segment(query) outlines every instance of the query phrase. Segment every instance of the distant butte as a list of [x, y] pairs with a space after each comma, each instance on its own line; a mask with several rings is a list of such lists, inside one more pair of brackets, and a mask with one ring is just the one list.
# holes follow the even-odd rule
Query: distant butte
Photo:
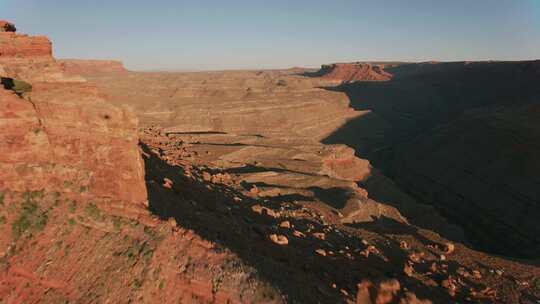
[[325, 79], [345, 83], [350, 83], [360, 81], [386, 81], [392, 79], [393, 75], [385, 70], [385, 64], [357, 63], [336, 63], [334, 64], [322, 65], [321, 69], [315, 74]]
[[102, 73], [117, 74], [122, 74], [128, 72], [120, 61], [110, 60], [96, 60], [74, 59], [62, 59], [58, 60], [61, 65], [68, 74], [76, 75], [85, 74], [98, 74]]

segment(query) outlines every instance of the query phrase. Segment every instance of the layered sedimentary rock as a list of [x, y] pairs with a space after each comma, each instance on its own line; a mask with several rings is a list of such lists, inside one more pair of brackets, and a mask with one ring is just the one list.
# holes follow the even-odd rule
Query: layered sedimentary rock
[[96, 88], [79, 77], [65, 76], [51, 54], [51, 44], [46, 37], [32, 37], [11, 32], [0, 32], [0, 74], [3, 86], [0, 90], [0, 128], [0, 190], [21, 192], [44, 190], [52, 192], [69, 193], [81, 201], [91, 200], [104, 202], [104, 207], [113, 209], [128, 216], [135, 216], [139, 213], [144, 213], [144, 204], [147, 200], [144, 182], [144, 170], [137, 146], [137, 118], [128, 110], [112, 106], [100, 97]]
[[[397, 220], [407, 219], [413, 214], [415, 222], [427, 227], [439, 229], [459, 238], [462, 234], [454, 227], [449, 227], [433, 208], [419, 205], [400, 190], [377, 170], [372, 171], [369, 162], [356, 156], [353, 149], [340, 145], [321, 145], [319, 140], [326, 138], [351, 121], [364, 119], [373, 120], [371, 111], [356, 111], [349, 107], [349, 101], [346, 94], [319, 88], [329, 84], [328, 80], [315, 77], [304, 77], [302, 71], [294, 69], [278, 71], [240, 71], [185, 73], [129, 73], [125, 75], [113, 75], [106, 73], [85, 76], [107, 94], [110, 101], [116, 104], [128, 104], [134, 107], [143, 125], [157, 124], [164, 132], [182, 138], [185, 134], [187, 141], [206, 148], [200, 154], [220, 155], [218, 163], [224, 165], [231, 161], [238, 163], [260, 164], [243, 170], [269, 171], [265, 173], [256, 172], [245, 182], [256, 183], [278, 183], [280, 187], [271, 187], [263, 191], [275, 195], [299, 195], [317, 199], [322, 194], [322, 204], [332, 203], [345, 213], [351, 216], [343, 220], [370, 222], [372, 214], [376, 219], [384, 214]], [[392, 194], [387, 197], [407, 198], [396, 203], [401, 211], [406, 210], [406, 215], [391, 211], [392, 207], [379, 204], [365, 193], [363, 198], [356, 195], [366, 191], [355, 184], [365, 182], [377, 185], [377, 190]], [[373, 125], [368, 132], [358, 134], [363, 138], [377, 137], [380, 131], [378, 125]], [[320, 188], [324, 183], [326, 189], [315, 193], [311, 188]], [[213, 162], [216, 158], [208, 157], [207, 162]]]
[[[132, 73], [119, 77], [103, 74], [90, 77], [118, 104], [127, 103], [134, 105], [144, 124], [156, 123], [170, 132], [224, 132], [230, 134], [256, 135], [284, 139], [292, 145], [299, 139], [322, 140], [326, 143], [344, 143], [354, 148], [360, 157], [369, 159], [381, 170], [361, 181], [376, 201], [387, 202], [400, 207], [401, 212], [420, 226], [441, 229], [439, 216], [423, 217], [422, 214], [433, 213], [422, 207], [407, 208], [416, 200], [438, 207], [444, 212], [454, 210], [453, 203], [438, 198], [432, 192], [442, 193], [451, 189], [464, 198], [462, 213], [469, 214], [480, 224], [467, 226], [469, 238], [484, 249], [504, 252], [515, 246], [522, 248], [512, 254], [519, 255], [531, 255], [530, 247], [536, 248], [534, 216], [528, 217], [536, 199], [535, 187], [519, 187], [510, 198], [504, 191], [509, 186], [495, 187], [490, 182], [479, 188], [492, 187], [491, 195], [477, 196], [472, 182], [457, 187], [451, 186], [441, 174], [446, 171], [448, 160], [453, 164], [455, 181], [468, 180], [468, 174], [478, 169], [497, 179], [501, 185], [528, 184], [514, 181], [502, 171], [482, 166], [475, 167], [465, 156], [477, 151], [486, 158], [502, 164], [495, 147], [507, 145], [512, 151], [514, 145], [496, 139], [481, 146], [494, 146], [488, 150], [472, 148], [471, 153], [463, 146], [451, 156], [446, 156], [444, 161], [426, 161], [432, 158], [416, 148], [415, 139], [430, 140], [419, 136], [431, 130], [426, 136], [442, 130], [444, 125], [458, 119], [470, 110], [498, 106], [512, 108], [536, 102], [539, 95], [537, 83], [539, 63], [531, 62], [381, 63], [359, 63], [328, 65], [316, 73], [303, 73], [297, 69], [284, 71], [249, 71], [193, 73]], [[465, 132], [478, 137], [477, 143], [489, 134], [521, 134], [524, 130], [511, 131], [499, 127], [483, 135], [477, 132]], [[459, 214], [450, 212], [446, 215], [462, 225]], [[455, 150], [442, 141], [431, 145]], [[446, 140], [460, 137], [459, 133], [445, 136]], [[515, 162], [519, 157], [505, 158], [504, 162]], [[489, 210], [495, 205], [499, 205], [497, 213]], [[348, 108], [350, 98], [356, 112]], [[341, 162], [342, 167], [355, 168], [345, 162]], [[265, 149], [259, 147], [256, 153], [265, 154]], [[489, 238], [482, 237], [483, 233], [495, 235]], [[478, 120], [478, 129], [486, 123]], [[518, 221], [532, 224], [515, 225]], [[529, 174], [525, 180], [535, 180]], [[329, 89], [328, 84], [339, 84]], [[510, 207], [508, 214], [501, 211]], [[526, 177], [527, 170], [520, 174]], [[326, 86], [328, 90], [316, 88]]]
[[360, 81], [386, 81], [392, 79], [392, 74], [385, 71], [385, 64], [356, 63], [337, 63], [335, 64], [322, 65], [321, 69], [316, 74], [324, 79], [338, 82], [349, 83]]
[[[393, 80], [380, 82], [358, 82], [334, 88], [349, 95], [353, 107], [371, 111], [371, 120], [360, 118], [349, 122], [324, 141], [328, 143], [346, 143], [354, 148], [360, 155], [369, 159], [403, 189], [425, 203], [436, 206], [449, 218], [464, 227], [469, 238], [482, 249], [515, 256], [536, 257], [540, 249], [539, 231], [536, 224], [540, 199], [536, 171], [538, 167], [537, 155], [538, 120], [537, 109], [540, 96], [538, 61], [519, 62], [466, 62], [405, 64], [386, 69], [394, 75]], [[367, 138], [361, 135], [369, 132], [377, 138]]]
[[4, 32], [0, 32], [0, 56], [5, 57], [29, 58], [44, 57], [48, 57], [52, 56], [52, 45], [49, 39], [44, 36], [30, 36], [22, 34], [18, 34], [13, 31], [6, 31]]
[[190, 160], [202, 166], [211, 166], [219, 169], [221, 173], [207, 180], [231, 180], [230, 174], [235, 174], [237, 178], [241, 179], [247, 192], [262, 198], [290, 197], [300, 201], [318, 202], [319, 208], [327, 213], [341, 213], [343, 222], [370, 222], [384, 216], [402, 222], [407, 221], [396, 209], [368, 199], [368, 193], [355, 183], [371, 176], [371, 167], [368, 161], [356, 157], [353, 150], [343, 145], [322, 145], [309, 140], [293, 139], [267, 138], [250, 135], [179, 133], [161, 131], [157, 133], [151, 129], [142, 134], [143, 141], [159, 147], [165, 159], [177, 161], [181, 159]]
[[[216, 244], [203, 239], [192, 230], [180, 228], [165, 221], [160, 223], [148, 213], [143, 162], [138, 148], [137, 119], [131, 111], [107, 103], [96, 88], [79, 77], [64, 74], [63, 69], [48, 52], [31, 52], [21, 40], [36, 41], [26, 36], [13, 36], [13, 32], [0, 32], [0, 73], [2, 85], [0, 89], [0, 207], [0, 302], [14, 303], [105, 302], [190, 302], [194, 300], [204, 303], [217, 302], [283, 302], [279, 292], [257, 277], [255, 270], [231, 252], [214, 249]], [[179, 267], [189, 267], [189, 273], [178, 272]], [[228, 278], [227, 283], [213, 284], [224, 277]]]
[[[509, 302], [527, 298], [529, 293], [538, 294], [537, 286], [511, 291], [504, 287], [515, 284], [515, 278], [520, 277], [519, 281], [534, 282], [538, 276], [540, 269], [529, 264], [486, 255], [445, 239], [438, 234], [411, 224], [399, 212], [404, 206], [394, 206], [367, 198], [369, 194], [352, 180], [337, 179], [323, 173], [324, 161], [339, 156], [339, 146], [326, 146], [298, 140], [286, 142], [280, 139], [231, 134], [169, 133], [158, 127], [144, 129], [141, 136], [148, 166], [149, 192], [152, 198], [151, 207], [158, 215], [176, 215], [179, 225], [187, 225], [236, 250], [246, 260], [256, 265], [261, 274], [267, 274], [286, 296], [287, 302], [348, 302], [365, 303], [365, 297], [386, 297], [400, 303], [453, 303], [463, 301]], [[431, 207], [419, 208], [412, 201], [410, 207], [417, 209], [415, 221], [423, 217], [442, 222]], [[397, 191], [380, 180], [384, 192]], [[374, 290], [364, 293], [365, 284], [372, 285]], [[359, 172], [366, 172], [366, 167], [352, 166]], [[350, 285], [355, 280], [363, 283], [357, 286]], [[387, 288], [393, 288], [392, 294], [384, 293]], [[280, 275], [285, 270], [288, 276]]]
[[366, 113], [359, 111], [355, 111], [348, 107], [349, 101], [344, 94], [317, 88], [322, 83], [317, 79], [310, 79], [296, 75], [294, 71], [243, 71], [187, 73], [132, 73], [119, 77], [112, 75], [84, 75], [109, 96], [111, 103], [118, 104], [127, 104], [132, 105], [145, 126], [154, 123], [177, 132], [226, 132], [240, 134], [256, 134], [274, 137], [308, 137], [315, 140], [323, 138], [352, 118]]
[[23, 34], [19, 34], [12, 31], [0, 32], [0, 75], [3, 77], [15, 78], [29, 82], [68, 82], [84, 81], [79, 75], [67, 75], [52, 56], [52, 44], [48, 38], [44, 36], [31, 36]]
[[72, 59], [63, 59], [58, 61], [67, 74], [79, 75], [83, 74], [90, 75], [102, 73], [108, 73], [113, 74], [118, 73], [122, 74], [127, 72], [123, 65], [121, 61], [107, 60], [94, 60]]

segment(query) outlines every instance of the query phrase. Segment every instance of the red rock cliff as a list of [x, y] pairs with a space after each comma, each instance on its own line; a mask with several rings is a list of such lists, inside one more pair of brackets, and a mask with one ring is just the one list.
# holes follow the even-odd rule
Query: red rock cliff
[[[144, 167], [138, 150], [137, 119], [128, 109], [122, 109], [111, 105], [101, 98], [95, 87], [79, 79], [66, 77], [61, 72], [61, 66], [51, 57], [45, 61], [40, 57], [52, 54], [47, 38], [39, 38], [0, 32], [0, 74], [5, 85], [0, 87], [0, 191], [12, 191], [21, 192], [41, 190], [71, 194], [78, 201], [92, 201], [116, 214], [137, 217], [145, 213], [147, 197], [144, 179]], [[25, 92], [18, 92], [11, 84], [20, 80], [27, 82]], [[37, 41], [44, 42], [32, 44]]]
[[[18, 34], [13, 31], [0, 31], [0, 56], [5, 57], [39, 57], [43, 56], [48, 57], [52, 57], [52, 45], [49, 39], [44, 36], [31, 36]], [[0, 28], [9, 29], [9, 25], [2, 25], [0, 22]]]
[[384, 65], [374, 65], [367, 63], [338, 63], [336, 64], [323, 65], [318, 73], [325, 79], [344, 82], [367, 81], [386, 81], [391, 79], [392, 75], [384, 70]]

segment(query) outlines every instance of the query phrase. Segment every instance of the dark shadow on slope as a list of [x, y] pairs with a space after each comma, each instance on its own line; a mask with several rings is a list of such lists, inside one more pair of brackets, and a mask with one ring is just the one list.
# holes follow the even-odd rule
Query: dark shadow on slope
[[[493, 105], [515, 105], [537, 102], [540, 95], [540, 88], [537, 84], [540, 79], [540, 74], [534, 67], [540, 65], [540, 61], [533, 62], [498, 62], [470, 63], [412, 64], [397, 66], [387, 70], [395, 76], [392, 80], [381, 82], [355, 82], [325, 89], [346, 93], [354, 110], [372, 110], [372, 116], [362, 116], [351, 121], [323, 140], [323, 143], [344, 143], [356, 149], [358, 154], [366, 158], [378, 160], [374, 163], [378, 168], [391, 171], [391, 155], [383, 158], [377, 156], [378, 149], [395, 147], [408, 142], [429, 130], [452, 121], [467, 111]], [[362, 137], [368, 133], [375, 132], [379, 135], [374, 143]]]
[[[414, 236], [414, 238], [420, 241], [425, 245], [434, 245], [434, 243], [419, 233], [417, 228], [414, 226], [408, 225], [385, 216], [382, 216], [370, 222], [349, 224], [345, 225], [358, 229], [363, 229], [375, 232], [381, 235], [409, 235]], [[440, 246], [442, 244], [435, 244]]]
[[340, 210], [344, 208], [347, 202], [353, 195], [350, 189], [348, 189], [337, 187], [326, 189], [318, 187], [311, 187], [307, 189], [312, 191], [317, 199], [321, 201], [335, 209]]
[[294, 75], [300, 76], [314, 78], [316, 78], [324, 76], [326, 72], [324, 70], [320, 69], [318, 70], [306, 70], [302, 72], [296, 74]]
[[[231, 188], [225, 186], [201, 182], [187, 176], [181, 167], [171, 166], [151, 153], [145, 145], [140, 144], [145, 154], [144, 158], [150, 210], [162, 219], [175, 218], [179, 226], [193, 230], [202, 237], [232, 251], [247, 264], [256, 269], [259, 275], [281, 291], [290, 303], [344, 303], [345, 301], [339, 290], [331, 287], [333, 282], [354, 296], [356, 292], [356, 284], [366, 278], [374, 280], [385, 278], [396, 278], [406, 283], [410, 290], [425, 298], [436, 299], [437, 303], [451, 303], [452, 301], [443, 289], [424, 285], [415, 279], [407, 277], [402, 273], [402, 261], [389, 262], [375, 256], [365, 259], [352, 259], [336, 252], [342, 248], [366, 249], [359, 238], [341, 233], [327, 232], [327, 240], [322, 242], [305, 231], [324, 231], [324, 226], [314, 219], [292, 218], [275, 218], [255, 213], [251, 210], [251, 205], [260, 204], [278, 211], [282, 208], [289, 208], [288, 204], [270, 199], [267, 203], [247, 197]], [[279, 246], [269, 241], [267, 236], [272, 233], [285, 235], [289, 240], [288, 246]], [[306, 237], [293, 237], [291, 229], [279, 228], [279, 223], [284, 220], [289, 220], [296, 230], [306, 233]], [[335, 251], [336, 255], [324, 257], [314, 252], [322, 248], [328, 251]], [[165, 177], [172, 181], [172, 190], [162, 186]], [[379, 244], [381, 250], [399, 251], [399, 248], [391, 248], [386, 244]], [[198, 176], [198, 172], [194, 169], [191, 174]]]
[[[430, 197], [424, 196], [425, 186], [409, 179], [404, 184], [404, 161], [422, 159], [429, 151], [417, 150], [417, 140], [433, 131], [457, 120], [465, 114], [488, 107], [500, 106], [513, 107], [540, 102], [540, 60], [529, 62], [496, 62], [421, 64], [403, 65], [386, 69], [395, 76], [392, 80], [384, 82], [359, 82], [346, 84], [326, 89], [345, 93], [349, 98], [354, 109], [372, 111], [367, 115], [361, 116], [350, 121], [321, 142], [328, 144], [342, 143], [354, 148], [359, 157], [369, 159], [373, 165], [393, 180], [400, 189], [417, 201], [439, 208], [450, 221], [459, 224], [463, 224], [463, 219], [482, 211], [472, 209], [466, 214], [455, 215], [443, 212], [453, 206], [442, 206]], [[393, 205], [407, 216], [408, 211], [404, 209], [399, 199], [393, 200], [376, 195], [384, 192], [369, 187], [373, 184], [368, 181], [364, 185], [373, 199]], [[464, 151], [447, 156], [457, 163], [467, 158], [468, 152]], [[468, 235], [482, 235], [481, 231], [469, 231], [475, 227], [465, 226]], [[498, 240], [492, 239], [492, 246], [487, 246], [496, 249]], [[490, 200], [479, 202], [480, 205], [489, 206]], [[414, 223], [420, 227], [432, 229], [429, 225]], [[477, 239], [471, 238], [472, 243], [479, 244]], [[502, 252], [513, 256], [516, 252]], [[475, 222], [475, 217], [467, 219], [471, 222]]]
[[[244, 189], [249, 191], [254, 186], [264, 189], [265, 188], [269, 188], [286, 189], [290, 191], [296, 188], [298, 192], [308, 191], [308, 193], [312, 193], [312, 196], [308, 196], [297, 193], [282, 195], [277, 195], [270, 198], [273, 200], [278, 200], [282, 202], [301, 201], [308, 202], [317, 200], [325, 204], [329, 207], [339, 210], [344, 208], [348, 200], [356, 195], [351, 189], [339, 187], [326, 188], [316, 187], [300, 188], [288, 187], [260, 182], [249, 183], [244, 181], [240, 184]], [[223, 170], [226, 172], [231, 172], [227, 170]], [[264, 170], [259, 172], [265, 172]]]
[[215, 135], [224, 135], [229, 134], [225, 132], [211, 131], [170, 131], [165, 133], [166, 136], [171, 135]]
[[283, 168], [271, 167], [263, 167], [263, 166], [247, 164], [243, 166], [231, 168], [223, 170], [215, 170], [207, 169], [212, 174], [218, 173], [239, 174], [244, 174], [259, 173], [266, 172], [287, 173], [299, 174], [304, 175], [313, 176], [316, 174], [311, 173], [292, 170]]

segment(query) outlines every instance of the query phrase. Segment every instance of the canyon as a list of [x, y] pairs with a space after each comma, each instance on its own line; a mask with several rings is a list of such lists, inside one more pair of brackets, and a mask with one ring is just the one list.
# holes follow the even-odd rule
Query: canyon
[[321, 69], [304, 69], [196, 72], [130, 72], [118, 61], [55, 59], [49, 39], [18, 34], [14, 25], [4, 21], [0, 23], [0, 126], [0, 303], [51, 303], [66, 302], [163, 303], [535, 303], [540, 299], [539, 232], [535, 222], [539, 211], [538, 163], [540, 62], [467, 62], [445, 63], [363, 62], [323, 65]]

